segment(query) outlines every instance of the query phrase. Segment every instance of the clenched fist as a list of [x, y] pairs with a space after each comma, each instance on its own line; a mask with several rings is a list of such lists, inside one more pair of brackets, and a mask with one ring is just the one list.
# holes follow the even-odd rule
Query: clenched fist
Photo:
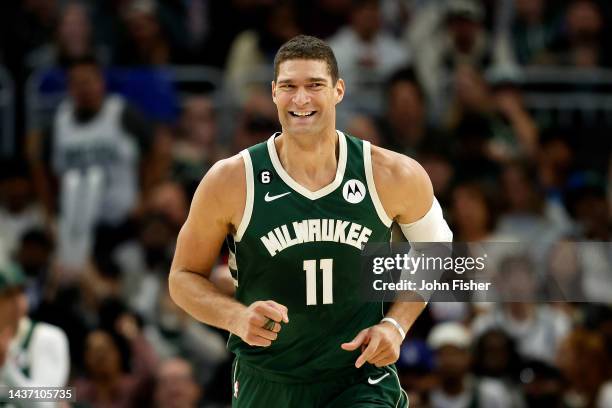
[[278, 333], [281, 329], [281, 322], [288, 323], [288, 310], [285, 306], [271, 300], [265, 301], [257, 301], [253, 303], [240, 315], [231, 331], [233, 333], [240, 337], [243, 341], [252, 346], [269, 347], [273, 341], [277, 339]]

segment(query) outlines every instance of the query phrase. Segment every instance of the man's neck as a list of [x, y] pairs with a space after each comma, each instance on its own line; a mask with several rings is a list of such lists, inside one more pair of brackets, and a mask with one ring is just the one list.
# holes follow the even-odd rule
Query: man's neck
[[275, 146], [282, 165], [286, 172], [298, 183], [310, 191], [316, 191], [331, 183], [335, 178], [338, 162], [339, 141], [337, 132], [333, 129], [318, 135], [312, 135], [294, 136], [286, 133], [282, 134], [275, 139]]

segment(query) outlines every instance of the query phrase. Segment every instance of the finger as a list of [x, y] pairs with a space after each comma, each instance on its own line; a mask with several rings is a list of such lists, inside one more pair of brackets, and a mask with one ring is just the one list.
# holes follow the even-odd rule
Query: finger
[[367, 361], [370, 363], [378, 367], [382, 367], [391, 364], [393, 361], [390, 353], [381, 353]]
[[276, 308], [265, 302], [261, 302], [255, 309], [256, 312], [263, 314], [263, 316], [271, 319], [276, 322], [280, 322], [283, 320], [283, 316], [281, 312]]
[[380, 342], [377, 349], [367, 360], [365, 360], [371, 364], [376, 364], [374, 363], [382, 358], [384, 358], [390, 354], [389, 350], [384, 347]]
[[345, 343], [341, 344], [341, 348], [348, 351], [352, 351], [355, 350], [364, 343], [367, 337], [368, 333], [368, 329], [365, 329], [358, 333], [358, 334], [352, 341]]
[[251, 332], [255, 335], [271, 341], [273, 341], [277, 339], [278, 335], [277, 333], [260, 327], [253, 327], [252, 329], [251, 327]]
[[268, 347], [272, 344], [272, 340], [266, 339], [260, 336], [259, 336], [254, 335], [249, 338], [249, 341], [247, 341], [248, 344], [252, 346]]
[[376, 354], [380, 340], [379, 336], [375, 336], [370, 339], [369, 344], [363, 352], [358, 358], [355, 363], [356, 368], [360, 368], [367, 360]]
[[285, 306], [272, 300], [267, 300], [266, 303], [275, 308], [280, 312], [281, 312], [283, 322], [287, 323], [289, 322], [288, 313], [288, 308]]

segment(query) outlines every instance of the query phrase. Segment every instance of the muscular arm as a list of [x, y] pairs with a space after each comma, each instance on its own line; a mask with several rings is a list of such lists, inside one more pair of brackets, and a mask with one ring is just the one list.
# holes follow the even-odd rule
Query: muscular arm
[[[246, 184], [245, 167], [242, 157], [238, 155], [215, 164], [206, 175], [196, 190], [188, 217], [179, 234], [169, 277], [169, 291], [174, 302], [196, 319], [209, 325], [224, 329], [238, 336], [251, 345], [268, 346], [276, 339], [281, 327], [280, 322], [288, 322], [286, 307], [270, 300], [255, 302], [247, 307], [234, 299], [211, 281], [211, 271], [217, 259], [220, 248], [227, 234], [234, 232], [239, 225], [244, 211], [246, 199]], [[269, 319], [276, 321], [271, 329], [263, 329]]]
[[236, 316], [247, 308], [224, 293], [210, 281], [211, 271], [216, 262], [220, 248], [226, 236], [239, 224], [245, 204], [246, 179], [243, 160], [239, 155], [216, 163], [206, 175], [195, 192], [188, 218], [179, 233], [169, 278], [169, 288], [172, 299], [182, 308], [195, 318], [200, 321], [232, 332]]
[[[433, 190], [429, 177], [423, 168], [415, 161], [403, 155], [380, 148], [372, 146], [372, 161], [374, 180], [379, 198], [389, 218], [400, 224], [410, 224], [421, 220], [432, 207], [434, 201]], [[342, 348], [346, 350], [354, 350], [361, 346], [367, 345], [355, 363], [358, 368], [367, 362], [380, 367], [394, 363], [399, 358], [400, 348], [403, 339], [396, 327], [391, 322], [384, 322], [361, 331], [351, 342], [342, 344]], [[425, 307], [427, 302], [398, 302], [393, 303], [385, 317], [392, 318], [407, 332]]]
[[[400, 224], [408, 224], [418, 221], [428, 212], [432, 205], [434, 197], [432, 185], [428, 175], [421, 165], [414, 160], [406, 156], [373, 146], [372, 153], [373, 173], [378, 194], [385, 210], [391, 219]], [[386, 316], [395, 319], [403, 329], [407, 332], [417, 318], [426, 306], [426, 302], [395, 302], [389, 310]]]

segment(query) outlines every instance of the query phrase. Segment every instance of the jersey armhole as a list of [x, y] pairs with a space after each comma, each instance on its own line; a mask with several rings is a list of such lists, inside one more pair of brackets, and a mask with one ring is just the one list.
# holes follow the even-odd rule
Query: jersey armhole
[[369, 141], [363, 141], [364, 166], [365, 170], [367, 184], [369, 193], [372, 200], [378, 216], [381, 221], [385, 226], [390, 227], [393, 222], [389, 217], [385, 211], [383, 206], [379, 198], [374, 181], [373, 170], [371, 155], [371, 145]]
[[250, 222], [253, 208], [254, 196], [254, 189], [253, 170], [251, 158], [249, 152], [245, 149], [240, 152], [244, 162], [245, 167], [246, 185], [246, 195], [245, 206], [242, 218], [235, 235], [234, 241], [239, 243]]

